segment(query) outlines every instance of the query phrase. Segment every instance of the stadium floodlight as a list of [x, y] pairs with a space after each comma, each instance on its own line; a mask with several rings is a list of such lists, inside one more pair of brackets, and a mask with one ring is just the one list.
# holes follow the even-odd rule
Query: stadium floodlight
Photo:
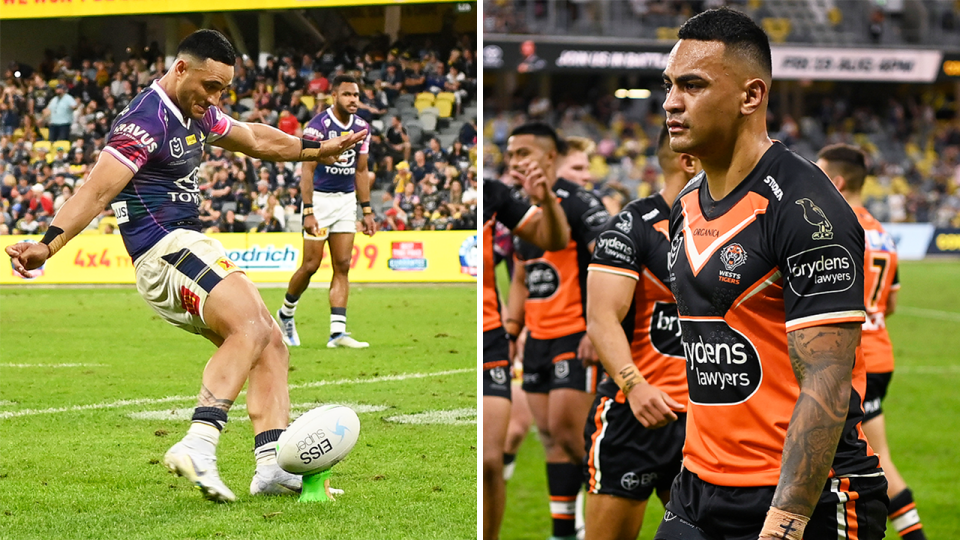
[[648, 99], [652, 93], [647, 89], [628, 89], [620, 88], [615, 91], [614, 96], [619, 99]]

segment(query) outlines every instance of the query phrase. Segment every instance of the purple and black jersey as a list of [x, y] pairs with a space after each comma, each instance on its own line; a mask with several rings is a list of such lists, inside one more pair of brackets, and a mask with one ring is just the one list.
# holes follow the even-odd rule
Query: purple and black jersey
[[200, 231], [199, 211], [200, 199], [197, 176], [205, 142], [212, 142], [228, 134], [232, 125], [231, 120], [216, 107], [210, 107], [200, 121], [186, 120], [158, 83], [154, 83], [140, 93], [116, 119], [104, 150], [135, 172], [132, 179], [111, 204], [128, 253], [134, 261], [170, 232], [183, 228]]
[[314, 190], [318, 192], [333, 193], [349, 193], [355, 191], [355, 178], [359, 154], [368, 154], [371, 134], [369, 124], [357, 115], [352, 115], [347, 125], [342, 124], [335, 116], [332, 108], [328, 108], [309, 121], [304, 130], [303, 135], [304, 139], [316, 141], [328, 140], [344, 134], [369, 130], [359, 148], [350, 149], [341, 154], [339, 161], [333, 165], [328, 166], [318, 162], [314, 175]]

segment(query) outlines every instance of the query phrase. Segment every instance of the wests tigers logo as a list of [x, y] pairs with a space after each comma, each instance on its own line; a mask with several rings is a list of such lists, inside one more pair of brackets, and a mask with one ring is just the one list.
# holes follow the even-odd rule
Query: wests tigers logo
[[747, 258], [747, 254], [744, 248], [739, 243], [734, 243], [725, 247], [721, 252], [721, 261], [724, 265], [727, 271], [732, 271], [736, 268], [744, 264]]

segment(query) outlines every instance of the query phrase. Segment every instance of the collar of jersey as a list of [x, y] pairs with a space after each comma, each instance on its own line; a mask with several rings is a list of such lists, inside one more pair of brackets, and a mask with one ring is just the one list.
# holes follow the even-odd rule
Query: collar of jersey
[[154, 80], [150, 87], [157, 93], [164, 104], [179, 121], [184, 128], [189, 128], [190, 122], [189, 118], [185, 121], [181, 112], [177, 106], [172, 102], [162, 87], [158, 84], [158, 80]]
[[329, 116], [334, 123], [343, 129], [347, 129], [353, 123], [354, 115], [351, 114], [350, 119], [347, 125], [342, 124], [338, 119], [332, 110], [332, 106], [329, 110]]
[[698, 199], [702, 216], [708, 221], [711, 221], [725, 214], [735, 206], [751, 190], [753, 185], [758, 179], [767, 174], [771, 162], [788, 149], [778, 141], [773, 141], [772, 146], [766, 151], [752, 171], [728, 194], [717, 202], [709, 192], [709, 186], [707, 178], [704, 172]]

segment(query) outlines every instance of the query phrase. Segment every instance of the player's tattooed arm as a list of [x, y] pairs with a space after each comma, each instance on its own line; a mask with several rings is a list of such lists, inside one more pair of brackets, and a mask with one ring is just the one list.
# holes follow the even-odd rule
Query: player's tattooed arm
[[814, 327], [793, 331], [788, 334], [788, 352], [795, 375], [800, 386], [800, 395], [794, 409], [787, 433], [783, 453], [780, 479], [771, 504], [775, 508], [805, 516], [811, 515], [824, 487], [848, 413], [856, 348], [860, 341], [861, 325], [856, 322], [836, 325]]
[[227, 413], [235, 401], [217, 397], [202, 383], [198, 401], [198, 406], [205, 407], [212, 407], [220, 409]]

